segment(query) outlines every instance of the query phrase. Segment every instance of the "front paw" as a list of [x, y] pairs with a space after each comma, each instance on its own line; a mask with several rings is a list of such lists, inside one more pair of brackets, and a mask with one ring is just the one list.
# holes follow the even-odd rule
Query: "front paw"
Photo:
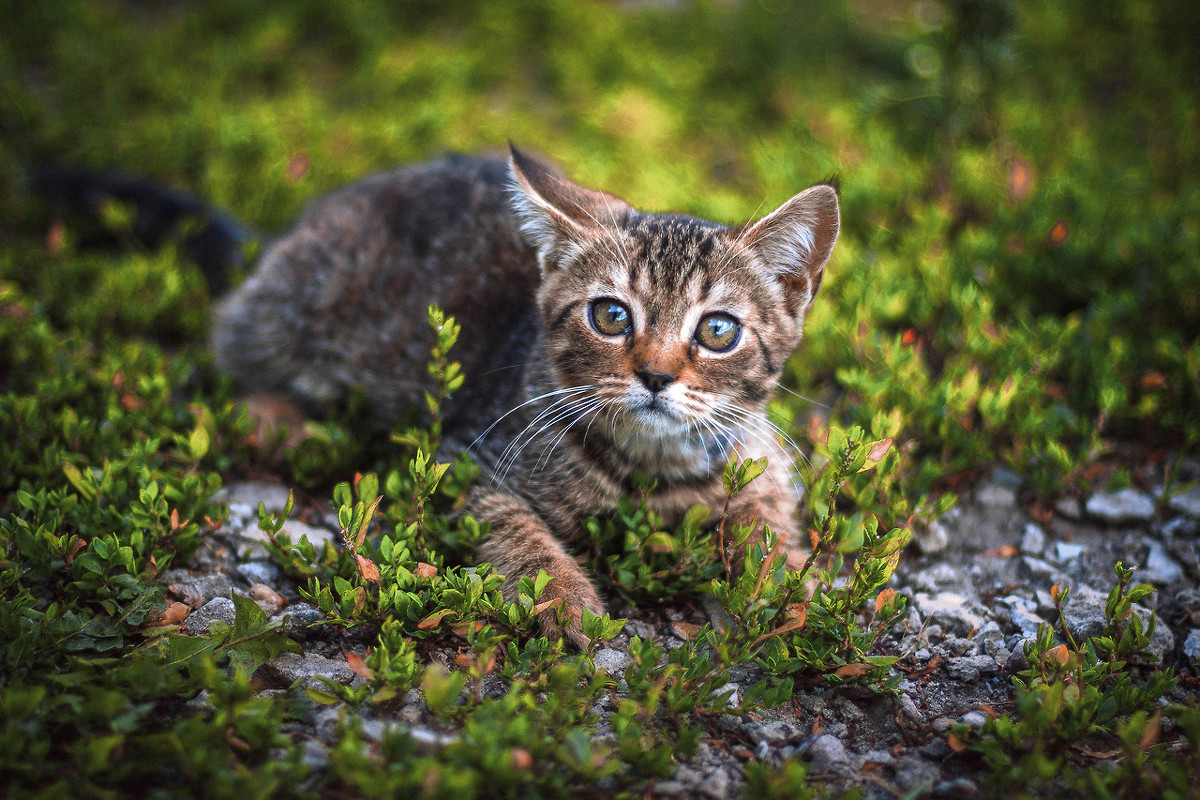
[[568, 587], [555, 587], [555, 580], [547, 588], [542, 600], [535, 608], [538, 621], [543, 635], [552, 640], [561, 638], [581, 651], [585, 651], [591, 646], [591, 640], [584, 634], [582, 622], [584, 608], [598, 616], [604, 613], [603, 606], [590, 583], [580, 587], [572, 587], [576, 591], [564, 590]]

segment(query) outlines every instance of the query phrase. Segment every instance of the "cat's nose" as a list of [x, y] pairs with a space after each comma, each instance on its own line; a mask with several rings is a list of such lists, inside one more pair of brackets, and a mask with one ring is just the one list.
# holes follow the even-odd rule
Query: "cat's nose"
[[659, 373], [652, 372], [642, 369], [634, 371], [636, 375], [649, 390], [654, 393], [658, 393], [675, 380], [675, 376]]

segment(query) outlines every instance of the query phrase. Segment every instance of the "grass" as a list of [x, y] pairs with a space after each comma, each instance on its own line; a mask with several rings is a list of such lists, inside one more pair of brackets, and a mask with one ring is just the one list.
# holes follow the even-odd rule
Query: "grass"
[[[875, 641], [904, 608], [884, 586], [910, 530], [944, 510], [960, 475], [1005, 462], [1041, 500], [1088, 491], [1200, 448], [1200, 166], [1193, 3], [954, 2], [910, 8], [888, 3], [621, 5], [543, 0], [500, 4], [215, 2], [164, 6], [69, 1], [7, 5], [0, 40], [0, 746], [0, 773], [12, 796], [176, 795], [195, 785], [211, 796], [423, 793], [430, 796], [577, 794], [582, 786], [635, 794], [694, 750], [705, 716], [725, 707], [725, 668], [754, 660], [765, 678], [739, 701], [747, 709], [780, 701], [798, 678], [857, 682], [885, 692], [897, 679]], [[222, 509], [211, 496], [222, 483], [264, 470], [246, 443], [252, 428], [204, 350], [208, 290], [177, 249], [108, 251], [88, 247], [94, 231], [73, 220], [57, 224], [27, 189], [27, 170], [47, 161], [123, 169], [188, 189], [265, 231], [281, 231], [309, 199], [374, 170], [452, 150], [500, 149], [508, 138], [554, 157], [578, 180], [620, 193], [640, 205], [741, 222], [833, 172], [842, 174], [844, 232], [774, 414], [813, 455], [804, 514], [823, 554], [810, 568], [822, 588], [807, 606], [764, 542], [748, 542], [748, 571], [731, 579], [696, 524], [669, 530], [640, 507], [594, 522], [593, 566], [613, 593], [635, 603], [712, 593], [736, 625], [699, 631], [681, 652], [634, 640], [625, 676], [609, 676], [530, 632], [538, 584], [507, 605], [484, 565], [468, 566], [479, 528], [447, 517], [474, 472], [437, 464], [437, 425], [401, 428], [399, 441], [363, 440], [349, 416], [322, 421], [290, 459], [285, 478], [340, 515], [346, 546], [322, 552], [276, 537], [272, 556], [332, 621], [369, 637], [363, 687], [261, 697], [249, 677], [259, 663], [294, 645], [244, 602], [233, 626], [190, 638], [157, 626], [165, 570], [187, 562]], [[1185, 762], [1161, 756], [1155, 701], [1169, 675], [1130, 685], [1115, 605], [1110, 643], [1040, 643], [1012, 718], [963, 743], [997, 776], [1031, 775], [1020, 791], [1187, 794]], [[313, 771], [283, 727], [329, 702], [386, 712], [413, 686], [460, 739], [431, 754], [397, 731], [371, 747], [351, 714], [324, 772]], [[775, 774], [748, 768], [747, 781], [767, 797], [814, 791], [798, 762]], [[469, 663], [448, 675], [425, 667], [420, 642], [466, 648]], [[590, 739], [593, 705], [619, 681], [624, 694], [604, 740]], [[1124, 757], [1113, 771], [1088, 769], [1077, 748], [1099, 735]], [[1196, 756], [1195, 706], [1165, 712]], [[432, 358], [451, 391], [452, 335]], [[184, 713], [182, 702], [207, 689], [208, 713]], [[508, 686], [499, 698], [478, 692], [488, 673]], [[831, 422], [814, 421], [805, 396], [824, 400]], [[599, 638], [620, 630], [619, 620], [588, 621]]]

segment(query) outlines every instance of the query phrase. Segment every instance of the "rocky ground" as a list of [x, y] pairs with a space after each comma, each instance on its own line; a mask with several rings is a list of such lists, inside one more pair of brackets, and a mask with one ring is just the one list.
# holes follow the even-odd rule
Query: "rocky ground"
[[[723, 798], [735, 792], [742, 779], [742, 765], [751, 758], [777, 762], [797, 755], [807, 762], [810, 774], [841, 786], [859, 784], [868, 799], [912, 795], [966, 799], [978, 794], [979, 762], [952, 752], [945, 734], [956, 723], [982, 726], [990, 709], [1003, 712], [1010, 702], [1011, 674], [1025, 666], [1023, 646], [1044, 622], [1058, 621], [1050, 590], [1055, 584], [1072, 588], [1065, 620], [1077, 637], [1099, 633], [1115, 561], [1139, 567], [1135, 579], [1157, 586], [1139, 613], [1157, 612], [1159, 623], [1151, 645], [1155, 657], [1184, 674], [1176, 699], [1197, 691], [1200, 668], [1200, 488], [1160, 501], [1154, 495], [1130, 489], [1059, 502], [1052, 510], [1021, 503], [1020, 478], [999, 468], [962, 497], [957, 507], [917, 538], [895, 576], [894, 589], [910, 598], [910, 615], [884, 642], [906, 676], [896, 698], [801, 684], [791, 702], [753, 715], [710, 718], [698, 753], [666, 780], [649, 787], [647, 796]], [[357, 680], [338, 645], [327, 640], [328, 629], [307, 627], [321, 617], [267, 559], [255, 511], [259, 501], [278, 511], [287, 499], [287, 488], [267, 483], [239, 483], [225, 490], [231, 514], [190, 566], [166, 575], [172, 597], [193, 609], [183, 624], [191, 632], [201, 631], [214, 620], [233, 621], [233, 593], [249, 594], [303, 646], [304, 655], [285, 654], [255, 674], [266, 692], [299, 682], [321, 688], [317, 675], [348, 683]], [[596, 663], [617, 675], [628, 662], [628, 634], [636, 634], [678, 647], [690, 624], [717, 619], [718, 609], [704, 606], [651, 617], [632, 609], [616, 609], [632, 615], [624, 633], [595, 654]], [[418, 691], [413, 690], [393, 719], [365, 719], [364, 733], [379, 738], [387, 726], [403, 726], [424, 746], [436, 748], [446, 735], [433, 727]], [[305, 739], [307, 759], [318, 768], [323, 762], [344, 708], [323, 708], [310, 723], [294, 723], [293, 735]], [[338, 539], [332, 514], [315, 525], [293, 520], [285, 527], [294, 541], [304, 534], [313, 542]], [[735, 693], [758, 679], [750, 666], [729, 676]]]

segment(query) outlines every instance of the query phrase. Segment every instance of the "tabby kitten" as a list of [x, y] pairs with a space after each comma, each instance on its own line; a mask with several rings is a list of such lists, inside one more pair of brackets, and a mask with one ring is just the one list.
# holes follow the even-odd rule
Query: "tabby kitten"
[[583, 518], [614, 509], [623, 496], [640, 495], [672, 524], [692, 505], [723, 506], [722, 468], [729, 458], [769, 456], [769, 471], [736, 497], [727, 524], [767, 524], [801, 552], [793, 516], [797, 501], [786, 456], [763, 412], [786, 361], [797, 344], [839, 230], [839, 207], [834, 187], [814, 185], [759, 221], [733, 228], [681, 215], [641, 213], [616, 196], [580, 187], [514, 148], [510, 160], [455, 156], [370, 177], [318, 200], [290, 232], [268, 249], [254, 274], [218, 307], [213, 339], [218, 363], [250, 391], [315, 407], [362, 389], [385, 427], [428, 389], [425, 365], [432, 343], [424, 308], [436, 302], [463, 326], [454, 357], [462, 362], [467, 382], [445, 407], [444, 447], [470, 451], [488, 476], [470, 497], [468, 511], [491, 527], [478, 555], [506, 577], [502, 592], [512, 599], [518, 579], [545, 571], [553, 577], [542, 599], [561, 599], [561, 609], [548, 608], [539, 619], [546, 633], [585, 647], [581, 611], [604, 612], [599, 595], [567, 547], [584, 539]]

